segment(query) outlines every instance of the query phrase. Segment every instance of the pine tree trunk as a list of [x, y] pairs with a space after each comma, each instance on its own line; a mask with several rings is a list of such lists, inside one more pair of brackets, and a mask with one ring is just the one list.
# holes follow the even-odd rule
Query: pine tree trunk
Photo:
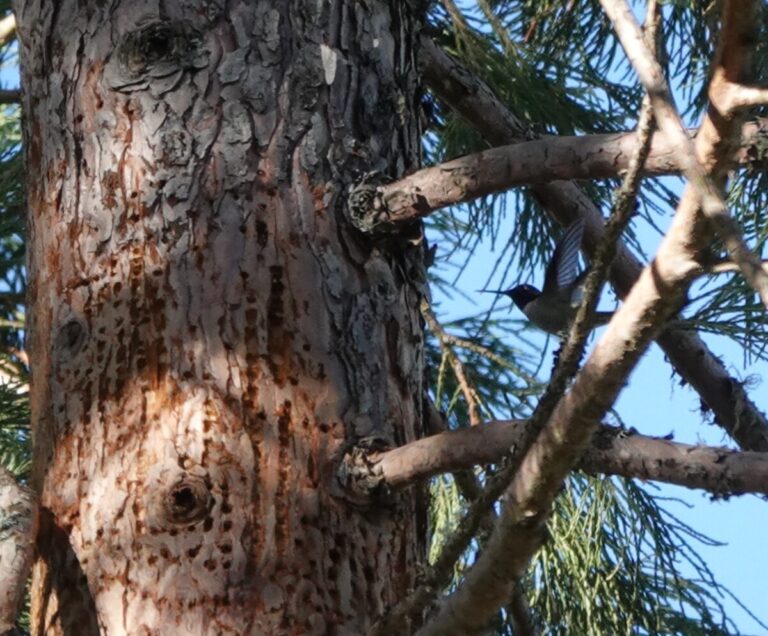
[[414, 27], [399, 1], [132, 0], [128, 1], [16, 0], [24, 95], [29, 210], [29, 349], [33, 366], [32, 402], [36, 460], [34, 477], [44, 508], [33, 587], [33, 630], [37, 634], [363, 634], [376, 615], [405, 595], [423, 557], [423, 502], [415, 493], [401, 495], [375, 509], [359, 509], [343, 498], [335, 476], [337, 461], [350, 444], [371, 438], [396, 446], [419, 436], [422, 387], [422, 330], [418, 312], [421, 246], [412, 241], [377, 244], [353, 230], [343, 205], [350, 185], [372, 170], [393, 178], [416, 166], [419, 144], [413, 52]]

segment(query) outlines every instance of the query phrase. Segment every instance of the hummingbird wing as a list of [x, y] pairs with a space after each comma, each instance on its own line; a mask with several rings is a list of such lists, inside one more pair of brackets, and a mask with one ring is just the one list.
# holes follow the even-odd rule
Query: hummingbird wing
[[578, 257], [581, 244], [584, 226], [584, 219], [579, 219], [570, 226], [556, 245], [553, 255], [547, 267], [545, 278], [543, 293], [555, 293], [573, 285], [578, 277]]

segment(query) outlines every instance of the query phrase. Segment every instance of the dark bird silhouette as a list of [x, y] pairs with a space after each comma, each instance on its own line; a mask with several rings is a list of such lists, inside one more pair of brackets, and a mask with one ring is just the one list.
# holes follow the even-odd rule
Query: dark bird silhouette
[[[535, 326], [551, 334], [562, 335], [566, 333], [574, 317], [582, 296], [582, 287], [587, 271], [578, 273], [578, 257], [584, 226], [583, 220], [578, 220], [569, 227], [557, 244], [546, 270], [544, 285], [542, 292], [530, 284], [522, 284], [506, 290], [480, 290], [486, 292], [507, 295]], [[607, 323], [612, 316], [613, 312], [596, 312], [595, 326]]]

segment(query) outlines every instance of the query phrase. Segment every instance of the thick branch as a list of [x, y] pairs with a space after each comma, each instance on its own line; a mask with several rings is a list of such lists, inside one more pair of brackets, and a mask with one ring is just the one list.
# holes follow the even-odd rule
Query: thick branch
[[38, 506], [35, 496], [30, 489], [20, 485], [8, 470], [0, 466], [0, 574], [0, 634], [13, 628], [23, 599], [27, 580], [31, 570], [38, 523]]
[[[575, 179], [583, 180], [621, 177], [628, 168], [632, 150], [637, 146], [637, 135], [631, 132], [623, 133], [552, 137], [498, 147], [462, 157], [420, 170], [395, 182], [378, 186], [371, 210], [379, 222], [389, 226], [423, 217], [445, 206], [461, 204], [489, 194], [499, 193], [520, 186]], [[656, 134], [642, 172], [644, 176], [674, 174], [682, 172], [676, 154], [665, 136]], [[754, 165], [754, 155], [760, 153], [758, 144], [764, 144], [767, 137], [764, 120], [745, 124], [742, 130], [742, 143], [733, 156], [733, 162]], [[376, 221], [365, 226], [375, 227]], [[696, 131], [688, 131], [692, 136]]]
[[[744, 449], [768, 451], [768, 421], [749, 398], [741, 383], [731, 377], [720, 360], [712, 354], [701, 339], [690, 331], [669, 327], [656, 339], [677, 371], [699, 394], [716, 416], [716, 420]], [[434, 93], [463, 116], [490, 142], [497, 144], [521, 142], [530, 139], [525, 126], [495, 97], [487, 86], [437, 47], [429, 39], [423, 38], [420, 50], [420, 61], [424, 78]], [[593, 202], [572, 181], [533, 185], [531, 191], [558, 222], [566, 226], [579, 217], [585, 219], [585, 246], [591, 255], [603, 232], [603, 218]], [[640, 275], [641, 264], [624, 245], [620, 243], [611, 271], [611, 281], [620, 296], [624, 297]]]
[[[662, 438], [647, 436], [602, 424], [577, 465], [579, 469], [591, 474], [617, 475], [632, 478], [664, 482], [694, 489], [702, 489], [718, 495], [768, 494], [768, 454], [678, 443]], [[437, 434], [376, 455], [369, 459], [372, 468], [381, 477], [380, 486], [398, 489], [435, 475], [499, 462], [506, 456], [519, 454], [526, 435], [527, 420], [493, 421], [481, 426]]]
[[506, 610], [509, 615], [515, 636], [538, 636], [540, 633], [532, 618], [530, 608], [523, 585], [519, 580], [514, 583], [509, 603], [506, 606]]
[[768, 104], [768, 88], [764, 87], [738, 85], [729, 83], [723, 90], [723, 96], [726, 103], [726, 112], [735, 112]]

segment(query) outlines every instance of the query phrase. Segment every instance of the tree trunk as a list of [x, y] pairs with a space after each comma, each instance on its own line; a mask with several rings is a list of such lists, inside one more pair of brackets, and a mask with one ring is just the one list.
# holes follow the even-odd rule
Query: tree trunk
[[111, 2], [16, 0], [24, 97], [29, 209], [29, 348], [33, 367], [32, 404], [36, 459], [34, 474], [43, 509], [33, 587], [33, 630], [38, 634], [362, 634], [377, 615], [408, 592], [424, 554], [424, 500], [418, 493], [401, 494], [375, 509], [359, 509], [341, 497], [334, 470], [348, 445], [371, 438], [395, 446], [421, 436], [422, 330], [418, 309], [423, 271], [419, 238], [374, 244], [351, 228], [343, 202], [351, 185], [373, 170], [393, 179], [417, 165], [419, 147], [413, 43], [416, 31], [401, 1], [115, 0]]

